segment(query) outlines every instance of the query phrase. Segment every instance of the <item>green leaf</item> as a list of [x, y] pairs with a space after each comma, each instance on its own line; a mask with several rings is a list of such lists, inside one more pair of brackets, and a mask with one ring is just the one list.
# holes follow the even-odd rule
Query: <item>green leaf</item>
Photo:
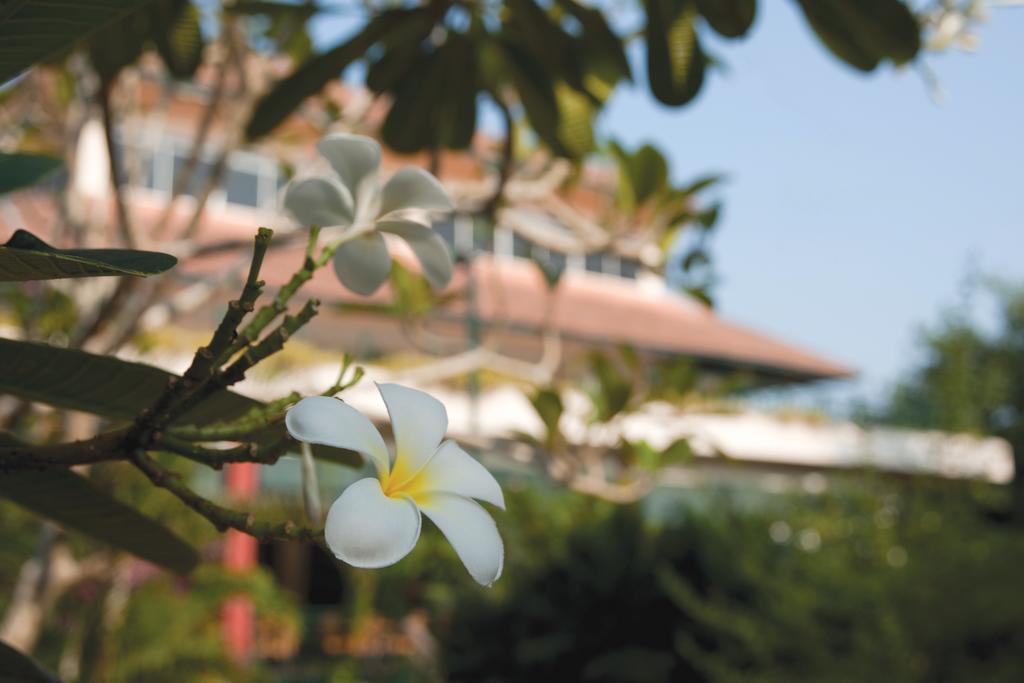
[[112, 497], [85, 478], [65, 469], [46, 469], [48, 470], [0, 473], [0, 496], [54, 521], [68, 529], [79, 532], [180, 574], [185, 574], [192, 570], [199, 561], [198, 553], [186, 542], [157, 522]]
[[7, 82], [34, 64], [60, 54], [107, 25], [145, 6], [150, 0], [106, 0], [102, 2], [68, 2], [64, 0], [8, 0], [0, 10], [0, 84]]
[[535, 255], [531, 255], [531, 259], [540, 271], [549, 290], [555, 289], [560, 281], [565, 271], [565, 263], [549, 258], [542, 258]]
[[691, 195], [725, 180], [725, 176], [718, 174], [711, 174], [699, 178], [683, 188], [681, 192], [687, 195]]
[[747, 33], [754, 21], [756, 14], [756, 0], [696, 0], [698, 10], [712, 28], [721, 35], [730, 38], [738, 38]]
[[544, 424], [546, 429], [546, 437], [543, 444], [550, 449], [555, 447], [562, 439], [559, 425], [560, 419], [565, 410], [558, 391], [552, 387], [546, 387], [538, 390], [531, 398], [531, 403]]
[[914, 59], [920, 48], [920, 26], [910, 9], [900, 0], [797, 0], [812, 28], [825, 45], [838, 57], [855, 68], [865, 71], [872, 71], [885, 58], [896, 64], [902, 64]]
[[0, 195], [34, 185], [50, 176], [63, 166], [63, 161], [58, 158], [46, 155], [18, 153], [0, 154]]
[[[541, 140], [557, 154], [564, 156], [571, 156], [563, 147], [558, 135], [560, 121], [558, 104], [552, 77], [534, 57], [517, 45], [507, 40], [499, 40], [489, 44], [490, 50], [485, 53], [494, 64], [495, 78], [499, 78], [511, 84], [519, 99], [531, 128], [535, 131]], [[491, 83], [492, 89], [497, 92], [501, 90], [500, 83]]]
[[519, 48], [539, 63], [553, 81], [562, 80], [578, 91], [585, 91], [583, 56], [575, 40], [555, 22], [547, 10], [532, 0], [507, 0], [503, 33], [504, 39], [516, 44]]
[[0, 640], [0, 683], [59, 683], [58, 679], [45, 671], [33, 660], [4, 642]]
[[598, 391], [591, 396], [597, 412], [597, 419], [602, 422], [607, 421], [627, 407], [633, 392], [632, 382], [622, 376], [609, 359], [598, 353], [591, 355], [592, 370], [598, 382]]
[[647, 201], [665, 188], [668, 180], [668, 165], [664, 156], [654, 147], [650, 145], [644, 145], [633, 154], [629, 164], [632, 183], [636, 203], [640, 205]]
[[158, 252], [116, 249], [57, 249], [24, 230], [17, 230], [5, 245], [0, 245], [0, 282], [121, 275], [146, 276], [163, 272], [176, 265], [177, 259], [170, 255]]
[[594, 147], [593, 121], [596, 114], [596, 110], [590, 98], [565, 83], [559, 83], [554, 86], [559, 117], [557, 132], [558, 143], [571, 159], [582, 160]]
[[582, 46], [584, 69], [584, 85], [589, 93], [597, 99], [605, 100], [617, 82], [622, 79], [632, 80], [631, 68], [625, 52], [622, 40], [610, 27], [603, 13], [598, 9], [584, 6], [572, 0], [557, 0], [557, 4], [579, 22], [582, 28], [582, 34], [579, 40]]
[[703, 83], [706, 61], [693, 25], [696, 12], [691, 3], [672, 0], [645, 0], [647, 19], [645, 30], [648, 76], [652, 92], [659, 101], [670, 106], [678, 106], [688, 103], [697, 95]]
[[366, 80], [367, 87], [379, 94], [396, 90], [407, 78], [410, 73], [416, 68], [424, 53], [423, 44], [429, 37], [435, 26], [434, 18], [428, 14], [419, 14], [410, 17], [386, 33], [381, 40], [382, 54], [368, 66]]
[[[82, 411], [118, 420], [131, 420], [143, 409], [154, 402], [175, 375], [149, 365], [121, 360], [112, 356], [92, 354], [84, 351], [50, 346], [43, 343], [0, 339], [0, 392], [70, 410]], [[178, 422], [204, 424], [240, 417], [260, 403], [227, 390], [216, 394], [181, 417]]]
[[309, 59], [291, 74], [274, 85], [271, 91], [259, 100], [246, 127], [246, 138], [252, 140], [264, 136], [278, 126], [309, 97], [321, 91], [328, 82], [338, 78], [347, 67], [361, 57], [391, 29], [415, 18], [424, 12], [423, 8], [386, 11], [373, 18], [363, 29], [350, 39], [325, 52]]
[[[121, 421], [131, 420], [143, 409], [153, 403], [175, 375], [155, 367], [73, 349], [58, 348], [35, 342], [17, 341], [0, 338], [0, 392], [64, 409], [82, 411]], [[263, 403], [226, 390], [216, 393], [178, 417], [174, 424], [204, 425], [235, 420]], [[316, 447], [313, 454], [319, 458], [349, 465], [361, 462], [359, 456], [339, 449]], [[253, 440], [260, 444], [274, 443], [285, 435], [284, 426], [278, 423], [253, 436]]]
[[722, 206], [721, 203], [715, 203], [710, 207], [697, 215], [697, 219], [701, 225], [706, 230], [710, 230], [716, 225], [721, 213]]
[[[383, 142], [399, 153], [410, 154], [425, 150], [446, 148], [463, 149], [470, 145], [476, 122], [476, 98], [478, 85], [476, 68], [471, 67], [477, 63], [477, 50], [474, 41], [466, 34], [450, 31], [443, 43], [431, 51], [421, 48], [408, 71], [399, 77], [393, 95], [393, 102], [381, 130]], [[459, 73], [459, 78], [453, 78], [452, 73]]]
[[200, 15], [198, 9], [188, 0], [174, 0], [154, 3], [151, 7], [152, 19], [154, 24], [153, 39], [157, 49], [169, 71], [177, 79], [186, 80], [191, 78], [201, 63], [204, 44], [200, 28]]

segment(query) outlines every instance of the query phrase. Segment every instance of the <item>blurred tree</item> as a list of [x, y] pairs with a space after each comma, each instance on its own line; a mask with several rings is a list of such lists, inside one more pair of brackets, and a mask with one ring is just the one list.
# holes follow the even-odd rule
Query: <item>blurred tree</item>
[[878, 421], [911, 427], [999, 436], [1007, 439], [1013, 448], [1015, 464], [1012, 505], [1000, 518], [1012, 519], [1016, 524], [1024, 525], [1024, 287], [992, 282], [985, 290], [993, 297], [996, 315], [994, 329], [985, 329], [971, 317], [971, 308], [953, 312], [936, 328], [925, 333], [922, 338], [925, 361], [897, 384], [886, 404], [868, 417]]

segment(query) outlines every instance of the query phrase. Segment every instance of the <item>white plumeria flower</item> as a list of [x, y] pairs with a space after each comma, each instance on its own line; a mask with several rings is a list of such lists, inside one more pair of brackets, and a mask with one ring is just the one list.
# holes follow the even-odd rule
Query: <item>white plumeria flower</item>
[[396, 450], [392, 459], [382, 436], [368, 418], [339, 399], [320, 396], [303, 398], [285, 415], [288, 432], [299, 441], [359, 451], [374, 464], [378, 476], [360, 479], [345, 489], [328, 511], [325, 527], [326, 543], [339, 560], [358, 567], [377, 568], [396, 563], [413, 549], [420, 535], [421, 512], [431, 519], [450, 542], [473, 578], [482, 585], [489, 586], [501, 576], [505, 551], [494, 520], [474, 498], [504, 509], [503, 493], [494, 477], [476, 460], [451, 440], [441, 442], [447, 429], [447, 413], [441, 402], [425, 393], [395, 384], [377, 385], [390, 415]]
[[284, 206], [304, 227], [341, 228], [345, 242], [336, 251], [333, 262], [335, 272], [346, 287], [362, 295], [372, 294], [388, 277], [391, 266], [390, 256], [381, 232], [395, 234], [407, 242], [415, 254], [429, 283], [439, 289], [447, 286], [452, 274], [452, 257], [442, 237], [427, 225], [410, 215], [434, 211], [452, 211], [453, 204], [439, 181], [425, 170], [412, 166], [401, 168], [381, 188], [378, 177], [381, 149], [377, 142], [368, 137], [348, 134], [331, 134], [320, 140], [316, 148], [330, 163], [338, 177], [316, 176], [293, 181], [286, 190]]

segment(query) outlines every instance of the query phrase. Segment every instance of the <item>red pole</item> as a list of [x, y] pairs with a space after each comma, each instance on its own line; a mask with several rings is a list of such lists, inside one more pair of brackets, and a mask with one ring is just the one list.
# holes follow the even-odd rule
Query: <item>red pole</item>
[[[255, 622], [254, 607], [246, 596], [235, 596], [227, 600], [224, 606], [222, 616], [225, 640], [230, 656], [239, 662], [249, 659], [253, 653]], [[232, 529], [226, 532], [223, 553], [223, 562], [226, 569], [233, 572], [246, 572], [257, 565], [258, 547], [256, 538]], [[228, 499], [235, 502], [248, 499], [258, 490], [259, 472], [257, 463], [233, 463], [225, 467], [225, 486]]]

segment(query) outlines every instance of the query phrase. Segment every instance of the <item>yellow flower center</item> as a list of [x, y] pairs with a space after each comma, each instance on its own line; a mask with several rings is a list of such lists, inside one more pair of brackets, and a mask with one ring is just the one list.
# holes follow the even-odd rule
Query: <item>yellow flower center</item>
[[407, 460], [399, 453], [390, 472], [382, 475], [379, 480], [383, 493], [390, 498], [409, 497], [418, 502], [425, 497], [429, 487], [429, 478], [423, 470], [413, 473], [407, 465]]

